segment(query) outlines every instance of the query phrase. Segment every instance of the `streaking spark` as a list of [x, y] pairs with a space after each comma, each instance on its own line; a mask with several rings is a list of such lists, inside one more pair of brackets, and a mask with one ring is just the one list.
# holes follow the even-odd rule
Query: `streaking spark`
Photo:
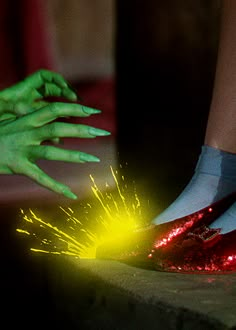
[[111, 189], [106, 182], [105, 189], [100, 190], [91, 174], [90, 177], [92, 184], [91, 188], [94, 197], [92, 202], [79, 205], [76, 211], [69, 207], [65, 208], [59, 205], [60, 212], [65, 218], [56, 217], [51, 220], [45, 220], [30, 208], [27, 212], [20, 208], [20, 212], [22, 223], [22, 228], [16, 228], [17, 232], [31, 238], [34, 246], [29, 249], [34, 252], [61, 255], [67, 255], [79, 258], [84, 258], [91, 259], [96, 257], [96, 250], [98, 246], [108, 242], [126, 238], [129, 239], [129, 235], [138, 227], [144, 225], [144, 206], [139, 197], [134, 184], [131, 189], [127, 184], [123, 175], [119, 175], [117, 169], [115, 172], [111, 166], [109, 166], [115, 183], [115, 188]]

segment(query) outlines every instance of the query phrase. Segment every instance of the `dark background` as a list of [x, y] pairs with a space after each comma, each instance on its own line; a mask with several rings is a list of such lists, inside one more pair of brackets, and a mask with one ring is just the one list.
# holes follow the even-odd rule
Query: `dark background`
[[[116, 38], [115, 42], [116, 72], [116, 99], [118, 136], [117, 140], [120, 163], [126, 165], [123, 169], [128, 180], [135, 181], [141, 193], [150, 200], [151, 216], [165, 208], [181, 191], [191, 177], [203, 143], [213, 85], [216, 60], [219, 23], [219, 10], [217, 1], [137, 0], [117, 0], [116, 5]], [[28, 248], [26, 241], [16, 240], [15, 228], [19, 210], [18, 205], [14, 208], [5, 206], [2, 210], [2, 237], [0, 241], [1, 255], [1, 284], [0, 291], [3, 304], [1, 318], [7, 322], [10, 327], [15, 321], [26, 328], [33, 329], [44, 325], [60, 326], [65, 322], [67, 329], [72, 329], [73, 320], [66, 319], [66, 301], [61, 301], [65, 306], [65, 315], [58, 315], [55, 306], [55, 299], [61, 299], [59, 291], [57, 297], [51, 295], [52, 280], [48, 274], [50, 266], [50, 258], [40, 257], [33, 258], [25, 253]]]
[[118, 128], [119, 135], [118, 141], [121, 163], [128, 162], [127, 170], [129, 171], [128, 177], [132, 176], [150, 198], [154, 213], [158, 203], [160, 210], [165, 208], [181, 191], [191, 177], [203, 143], [212, 92], [216, 60], [220, 10], [218, 1], [182, 1], [168, 0], [128, 1], [122, 0], [117, 2], [117, 19], [116, 64], [117, 86]]

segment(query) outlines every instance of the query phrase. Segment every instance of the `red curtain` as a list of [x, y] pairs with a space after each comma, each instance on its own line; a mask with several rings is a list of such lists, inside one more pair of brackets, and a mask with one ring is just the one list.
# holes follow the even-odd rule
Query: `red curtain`
[[5, 0], [0, 0], [0, 88], [3, 88], [16, 82], [36, 70], [41, 68], [54, 69], [54, 63], [52, 53], [52, 45], [49, 40], [48, 21], [47, 12], [45, 6], [45, 1], [41, 0], [17, 0], [13, 1]]

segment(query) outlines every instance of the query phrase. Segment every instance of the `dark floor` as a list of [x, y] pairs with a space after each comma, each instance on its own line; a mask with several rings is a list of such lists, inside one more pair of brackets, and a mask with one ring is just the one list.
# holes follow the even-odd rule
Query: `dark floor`
[[[73, 291], [76, 298], [72, 306], [73, 296], [61, 293], [67, 290], [68, 281], [75, 281], [77, 277], [75, 273], [71, 278], [67, 276], [63, 277], [63, 267], [58, 274], [55, 267], [56, 274], [52, 275], [52, 265], [55, 260], [45, 255], [32, 255], [29, 250], [29, 242], [24, 238], [19, 237], [15, 231], [19, 218], [19, 207], [9, 207], [5, 205], [2, 209], [1, 231], [3, 236], [0, 241], [1, 261], [1, 275], [2, 321], [6, 320], [10, 328], [15, 320], [26, 329], [34, 329], [47, 326], [56, 329], [60, 329], [62, 325], [64, 329], [81, 329], [75, 325], [75, 314], [77, 304], [79, 309], [82, 302], [78, 302], [78, 295], [82, 293]], [[193, 165], [197, 154], [197, 150], [175, 149], [171, 156], [166, 151], [164, 147], [160, 150], [161, 157], [159, 162], [153, 162], [149, 168], [142, 159], [150, 160], [151, 154], [146, 158], [141, 155], [143, 170], [138, 166], [134, 168], [128, 166], [124, 168], [127, 181], [135, 180], [135, 184], [141, 201], [145, 202], [149, 201], [147, 216], [150, 219], [167, 206], [181, 190], [191, 174]], [[82, 278], [78, 267], [78, 281], [82, 281], [88, 289], [88, 299], [94, 299], [90, 283], [86, 284], [87, 279], [84, 272]], [[78, 312], [77, 316], [82, 319], [82, 329], [95, 329], [93, 315], [91, 315], [91, 324], [86, 327], [82, 316], [88, 313], [82, 314]], [[42, 207], [41, 203], [37, 209], [43, 209], [45, 214], [52, 214], [57, 205], [53, 204]], [[97, 327], [97, 329], [113, 329], [114, 314], [109, 314], [110, 328]], [[113, 311], [121, 305], [114, 303]], [[97, 317], [95, 306], [91, 312]], [[70, 266], [64, 260], [65, 269]], [[86, 293], [83, 289], [83, 299], [86, 299]], [[117, 299], [122, 302], [122, 296], [118, 295]], [[134, 329], [130, 320], [131, 324], [127, 329]], [[73, 317], [71, 317], [71, 307], [73, 311]], [[120, 329], [126, 329], [123, 324]], [[103, 316], [108, 318], [107, 313]], [[145, 276], [148, 277], [148, 270]], [[74, 204], [70, 203], [72, 208]]]
[[[1, 228], [2, 236], [0, 241], [1, 261], [1, 277], [2, 319], [8, 322], [9, 328], [13, 325], [13, 321], [17, 319], [19, 324], [28, 329], [34, 329], [45, 325], [54, 327], [53, 329], [59, 328], [63, 324], [65, 329], [78, 329], [74, 327], [74, 319], [70, 321], [70, 314], [67, 309], [68, 305], [72, 301], [67, 301], [67, 297], [61, 296], [60, 290], [64, 291], [68, 284], [65, 283], [55, 275], [55, 281], [60, 281], [57, 284], [58, 296], [51, 292], [52, 286], [52, 277], [48, 275], [49, 269], [52, 273], [50, 258], [44, 255], [32, 255], [29, 250], [29, 242], [24, 238], [16, 234], [15, 230], [17, 226], [19, 218], [19, 205], [14, 206], [3, 205], [1, 209]], [[135, 180], [135, 184], [141, 201], [145, 203], [149, 201], [149, 208], [146, 216], [150, 219], [159, 212], [178, 194], [191, 172], [191, 166], [194, 161], [195, 153], [186, 159], [185, 150], [179, 151], [185, 160], [185, 167], [182, 168], [177, 151], [172, 156], [172, 160], [165, 161], [165, 153], [164, 147], [160, 153], [163, 152], [160, 162], [151, 164], [150, 168], [145, 168], [143, 162], [143, 153], [141, 157], [142, 161], [143, 171], [140, 176], [140, 167], [136, 166], [136, 172], [129, 166], [124, 166], [127, 182]], [[42, 207], [42, 199], [37, 207], [34, 203], [34, 208], [43, 209], [45, 214], [52, 214], [58, 205], [52, 204]], [[181, 174], [179, 177], [177, 168], [179, 168]], [[59, 302], [59, 308], [56, 302], [57, 298]], [[67, 268], [67, 262], [63, 263]], [[188, 163], [188, 170], [185, 168]], [[67, 276], [64, 281], [68, 281]], [[63, 304], [65, 313], [63, 314]]]

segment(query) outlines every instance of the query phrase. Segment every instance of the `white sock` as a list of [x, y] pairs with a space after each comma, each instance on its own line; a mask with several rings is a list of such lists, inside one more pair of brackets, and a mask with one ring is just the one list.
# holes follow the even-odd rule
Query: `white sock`
[[210, 205], [215, 202], [225, 197], [236, 190], [236, 154], [232, 154], [224, 151], [204, 145], [201, 152], [194, 174], [192, 178], [183, 191], [173, 203], [165, 210], [155, 218], [153, 219], [152, 223], [157, 224], [168, 222], [195, 212]]

